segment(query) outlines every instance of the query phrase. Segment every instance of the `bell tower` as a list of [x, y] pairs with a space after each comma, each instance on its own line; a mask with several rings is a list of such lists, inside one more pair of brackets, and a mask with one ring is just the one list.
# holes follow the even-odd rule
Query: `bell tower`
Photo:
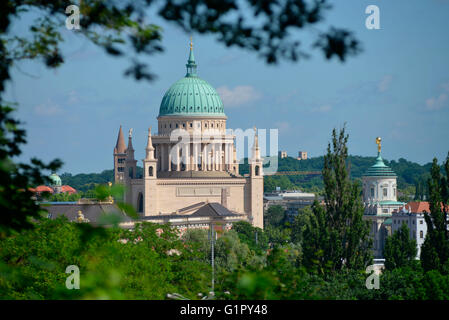
[[250, 219], [253, 226], [258, 227], [263, 229], [263, 189], [264, 185], [263, 180], [263, 162], [260, 156], [260, 150], [258, 142], [258, 136], [256, 127], [254, 127], [255, 134], [254, 137], [254, 141], [252, 151], [252, 156], [250, 162], [250, 192], [251, 214]]
[[157, 164], [158, 160], [154, 158], [154, 153], [155, 149], [152, 144], [151, 127], [148, 130], [148, 137], [146, 149], [146, 155], [143, 161], [144, 179], [144, 212], [143, 212], [145, 216], [158, 214], [157, 213]]
[[125, 179], [124, 173], [125, 175], [126, 157], [127, 157], [126, 152], [126, 148], [123, 135], [122, 126], [120, 126], [120, 127], [117, 140], [116, 145], [113, 152], [114, 164], [114, 182], [117, 183], [123, 184], [125, 183], [124, 179]]

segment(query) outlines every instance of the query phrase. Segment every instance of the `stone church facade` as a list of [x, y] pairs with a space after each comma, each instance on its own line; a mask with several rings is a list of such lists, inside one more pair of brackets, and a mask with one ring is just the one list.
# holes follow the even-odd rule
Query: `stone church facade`
[[145, 153], [145, 157], [142, 161], [143, 177], [137, 177], [137, 161], [134, 156], [134, 150], [132, 142], [132, 130], [129, 131], [127, 147], [121, 126], [114, 151], [114, 182], [125, 185], [125, 201], [133, 205], [143, 218], [170, 217], [170, 221], [187, 217], [198, 211], [202, 207], [213, 203], [223, 207], [216, 212], [228, 212], [241, 220], [247, 220], [254, 226], [263, 228], [263, 181], [262, 160], [258, 143], [258, 137], [256, 128], [249, 163], [249, 174], [243, 176], [239, 174], [239, 165], [236, 156], [235, 134], [226, 129], [226, 117], [220, 96], [210, 84], [198, 77], [196, 63], [191, 44], [186, 75], [171, 86], [162, 98], [159, 112], [157, 133], [153, 134], [149, 128]]

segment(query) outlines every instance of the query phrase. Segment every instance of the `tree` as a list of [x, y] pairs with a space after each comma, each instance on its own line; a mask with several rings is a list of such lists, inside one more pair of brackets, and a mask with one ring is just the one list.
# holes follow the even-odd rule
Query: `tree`
[[445, 177], [441, 175], [441, 169], [436, 158], [434, 158], [431, 170], [431, 177], [428, 181], [430, 213], [425, 212], [424, 215], [427, 226], [427, 234], [424, 242], [422, 246], [421, 259], [423, 269], [427, 271], [432, 270], [437, 270], [444, 274], [449, 274], [449, 239], [448, 222], [449, 200], [449, 152], [444, 165], [444, 169], [446, 173]]
[[283, 207], [279, 205], [275, 205], [269, 207], [265, 215], [265, 220], [264, 225], [269, 224], [275, 227], [280, 226], [285, 220], [285, 211]]
[[407, 266], [410, 266], [415, 259], [417, 254], [417, 247], [416, 240], [409, 238], [410, 231], [407, 224], [403, 223], [400, 228], [392, 236], [387, 238], [384, 249], [385, 265], [386, 269], [390, 270]]
[[298, 214], [295, 218], [292, 224], [291, 231], [291, 239], [293, 243], [302, 243], [303, 241], [303, 236], [308, 224], [310, 224], [311, 215], [313, 214], [311, 207], [312, 206], [307, 206], [301, 209], [298, 209]]
[[320, 205], [315, 199], [312, 209], [313, 213], [304, 233], [303, 241], [304, 263], [306, 267], [319, 273], [348, 269], [362, 269], [371, 261], [371, 242], [368, 224], [363, 218], [364, 207], [362, 202], [360, 188], [357, 182], [352, 182], [349, 178], [349, 174], [346, 162], [348, 155], [347, 144], [348, 136], [342, 128], [337, 136], [336, 128], [332, 133], [332, 148], [330, 143], [328, 144], [327, 153], [324, 157], [324, 167], [322, 172], [325, 189], [325, 206]]
[[255, 252], [260, 254], [264, 252], [268, 249], [268, 238], [264, 231], [258, 227], [254, 227], [249, 223], [245, 221], [240, 221], [235, 223], [234, 223], [232, 228], [237, 234], [239, 238], [242, 243], [246, 243], [250, 249], [255, 251]]

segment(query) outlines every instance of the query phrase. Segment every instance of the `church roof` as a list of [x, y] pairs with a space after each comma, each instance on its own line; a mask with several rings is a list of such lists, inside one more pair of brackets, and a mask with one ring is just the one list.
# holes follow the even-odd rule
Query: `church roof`
[[61, 191], [62, 193], [66, 192], [70, 194], [76, 193], [78, 191], [72, 187], [68, 185], [65, 185], [61, 186]]
[[222, 100], [214, 88], [207, 82], [197, 76], [196, 69], [197, 66], [194, 58], [192, 44], [191, 46], [187, 66], [187, 72], [184, 78], [180, 79], [171, 86], [165, 94], [160, 105], [159, 116], [225, 116]]
[[101, 223], [103, 216], [108, 215], [117, 215], [122, 217], [123, 221], [128, 221], [132, 220], [132, 219], [123, 214], [119, 208], [114, 204], [81, 204], [73, 203], [75, 204], [61, 203], [53, 203], [51, 204], [42, 204], [42, 208], [47, 210], [51, 219], [54, 219], [62, 215], [66, 217], [70, 221], [76, 221], [78, 215], [78, 211], [82, 211], [84, 217], [88, 219], [92, 224], [97, 224]]
[[397, 176], [393, 170], [385, 164], [381, 156], [380, 152], [378, 152], [378, 156], [377, 156], [375, 164], [368, 169], [363, 176], [369, 176], [388, 177], [395, 177]]
[[207, 203], [207, 204], [203, 206], [191, 215], [193, 218], [193, 216], [204, 217], [217, 217], [234, 216], [238, 216], [238, 215], [232, 212], [220, 204], [218, 203]]
[[116, 146], [114, 152], [117, 153], [125, 153], [126, 149], [126, 147], [123, 134], [122, 127], [121, 125], [120, 127], [117, 140]]
[[41, 186], [37, 186], [34, 190], [34, 192], [40, 193], [44, 192], [48, 192], [53, 193], [54, 191], [53, 189], [49, 187], [44, 185], [39, 185]]

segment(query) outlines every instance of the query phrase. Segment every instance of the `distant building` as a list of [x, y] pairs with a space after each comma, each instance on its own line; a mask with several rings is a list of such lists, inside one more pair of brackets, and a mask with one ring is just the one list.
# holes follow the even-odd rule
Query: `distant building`
[[[189, 229], [209, 229], [212, 224], [215, 230], [227, 230], [231, 229], [234, 222], [245, 220], [244, 214], [237, 214], [229, 210], [218, 203], [199, 203], [175, 214], [170, 214], [155, 216], [147, 216], [134, 220], [129, 217], [112, 201], [106, 201], [102, 202], [98, 201], [80, 200], [76, 202], [63, 202], [43, 203], [43, 208], [48, 211], [48, 219], [55, 219], [61, 216], [65, 216], [70, 222], [88, 222], [93, 225], [98, 225], [103, 224], [104, 216], [109, 215], [119, 216], [121, 221], [119, 227], [130, 229], [134, 228], [136, 222], [148, 222], [165, 224], [169, 223], [175, 227], [182, 233]], [[79, 220], [82, 216], [82, 221]]]
[[393, 213], [392, 218], [392, 234], [401, 228], [402, 223], [406, 223], [410, 231], [409, 238], [416, 240], [417, 244], [417, 258], [420, 258], [421, 248], [427, 233], [427, 225], [424, 218], [424, 211], [430, 212], [429, 203], [427, 202], [408, 202], [405, 206], [400, 208], [398, 211]]
[[397, 201], [397, 176], [394, 171], [385, 164], [381, 156], [381, 139], [377, 137], [376, 142], [378, 145], [378, 155], [375, 164], [368, 169], [366, 173], [362, 176], [363, 184], [363, 200], [365, 208], [363, 219], [371, 222], [371, 228], [370, 233], [373, 239], [373, 250], [374, 258], [383, 258], [383, 251], [386, 238], [391, 235], [392, 213], [399, 210], [405, 203]]
[[298, 154], [297, 160], [306, 160], [308, 158], [307, 153], [306, 151], [299, 151]]
[[402, 223], [406, 223], [410, 231], [410, 238], [415, 239], [417, 243], [417, 258], [419, 258], [421, 253], [421, 248], [423, 244], [426, 237], [427, 231], [427, 225], [424, 216], [424, 212], [430, 213], [430, 209], [429, 202], [425, 201], [418, 202], [408, 202], [405, 206], [401, 207], [398, 211], [393, 213], [392, 218], [392, 233], [396, 232], [401, 227]]
[[288, 157], [287, 152], [288, 151], [279, 151], [278, 154], [281, 159], [286, 158]]
[[38, 186], [35, 188], [30, 188], [30, 191], [34, 192], [37, 196], [40, 196], [43, 192], [47, 192], [51, 194], [65, 193], [72, 194], [77, 193], [77, 190], [72, 187], [68, 185], [62, 185], [62, 183], [61, 179], [56, 173], [52, 173], [49, 177], [50, 181], [51, 181], [49, 186], [43, 185]]
[[268, 210], [268, 207], [278, 205], [282, 207], [286, 210], [286, 216], [289, 221], [293, 221], [294, 217], [298, 215], [298, 210], [310, 205], [312, 205], [315, 199], [315, 194], [311, 193], [305, 193], [298, 191], [291, 191], [287, 192], [264, 193], [264, 210]]

